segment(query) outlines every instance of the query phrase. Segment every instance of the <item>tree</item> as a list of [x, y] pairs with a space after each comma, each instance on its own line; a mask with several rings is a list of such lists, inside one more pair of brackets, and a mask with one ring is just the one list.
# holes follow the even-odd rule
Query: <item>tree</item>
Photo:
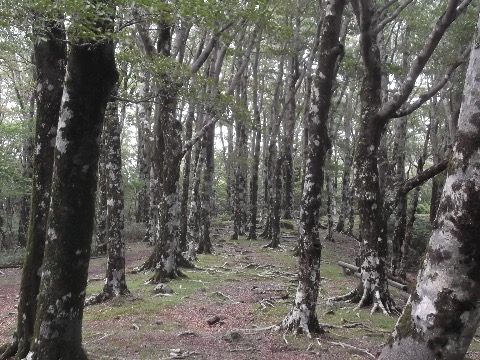
[[480, 213], [478, 205], [480, 198], [480, 178], [479, 174], [480, 156], [480, 105], [480, 49], [478, 43], [480, 36], [480, 17], [478, 18], [475, 37], [465, 81], [464, 98], [460, 114], [453, 158], [449, 165], [448, 175], [442, 195], [424, 262], [418, 275], [416, 288], [410, 298], [404, 311], [397, 324], [391, 340], [382, 353], [379, 359], [463, 359], [480, 321], [479, 269], [480, 265], [478, 235], [480, 228]]
[[336, 76], [335, 68], [339, 57], [343, 51], [343, 45], [339, 43], [339, 37], [342, 15], [345, 4], [345, 0], [335, 0], [327, 4], [320, 44], [319, 56], [314, 85], [308, 125], [308, 132], [309, 136], [305, 178], [301, 204], [300, 219], [299, 258], [298, 285], [294, 303], [290, 311], [281, 324], [281, 328], [296, 333], [310, 334], [321, 332], [321, 328], [316, 315], [316, 309], [320, 278], [320, 270], [321, 244], [318, 231], [319, 212], [324, 173], [325, 159], [330, 143], [328, 135], [327, 124], [330, 109], [333, 84]]
[[[34, 56], [37, 86], [36, 87], [36, 105], [35, 148], [33, 164], [33, 180], [28, 239], [27, 244], [27, 254], [22, 271], [16, 338], [18, 342], [17, 358], [24, 358], [29, 352], [34, 330], [35, 317], [40, 280], [39, 273], [42, 265], [47, 231], [47, 220], [49, 212], [51, 184], [54, 158], [54, 144], [63, 89], [63, 81], [65, 73], [66, 48], [63, 22], [51, 20], [43, 20], [39, 18], [35, 24], [34, 30], [36, 37], [34, 48]], [[7, 351], [1, 358], [9, 356], [9, 351]], [[14, 355], [14, 351], [10, 351], [10, 355]], [[14, 350], [14, 346], [9, 350]]]
[[94, 211], [100, 136], [107, 100], [118, 77], [115, 65], [113, 41], [104, 36], [113, 30], [113, 9], [109, 3], [96, 2], [89, 22], [84, 18], [75, 19], [71, 25], [71, 31], [77, 30], [69, 54], [55, 147], [54, 171], [52, 183], [51, 202], [48, 220], [48, 227], [37, 308], [34, 334], [29, 355], [29, 359], [87, 359], [82, 347], [82, 321], [93, 227]]
[[[359, 243], [361, 247], [361, 285], [348, 294], [337, 299], [358, 301], [358, 306], [372, 304], [372, 311], [379, 309], [386, 314], [397, 312], [395, 304], [388, 290], [386, 267], [387, 245], [384, 223], [383, 203], [380, 191], [379, 174], [377, 159], [381, 138], [390, 119], [408, 115], [417, 109], [437, 92], [438, 92], [448, 79], [444, 77], [427, 92], [420, 95], [418, 100], [407, 105], [407, 101], [415, 86], [415, 82], [422, 72], [427, 62], [432, 55], [449, 26], [464, 11], [471, 1], [450, 0], [421, 49], [415, 57], [404, 78], [393, 96], [386, 101], [382, 101], [382, 67], [378, 41], [378, 35], [391, 17], [387, 17], [385, 21], [381, 21], [383, 12], [389, 7], [377, 8], [375, 0], [355, 0], [352, 4], [360, 31], [360, 49], [365, 69], [361, 92], [361, 120], [356, 149], [355, 163], [357, 171], [356, 178], [360, 222], [359, 227]], [[408, 4], [407, 0], [399, 8]]]
[[[104, 125], [104, 137], [106, 138], [104, 151], [105, 155], [104, 169], [106, 182], [105, 186], [106, 190], [106, 222], [107, 252], [108, 256], [105, 283], [102, 292], [87, 299], [86, 304], [90, 305], [108, 300], [117, 296], [129, 294], [125, 277], [125, 240], [123, 232], [124, 228], [124, 198], [122, 168], [121, 145], [121, 125], [119, 120], [118, 107], [118, 102], [112, 99], [107, 106]], [[114, 95], [118, 94], [118, 86], [113, 91]]]

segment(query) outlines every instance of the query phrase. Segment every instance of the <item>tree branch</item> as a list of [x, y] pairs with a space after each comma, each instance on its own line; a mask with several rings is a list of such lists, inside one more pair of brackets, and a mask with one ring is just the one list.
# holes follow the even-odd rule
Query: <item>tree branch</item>
[[450, 160], [449, 155], [447, 157], [437, 164], [432, 166], [418, 174], [414, 177], [404, 182], [404, 183], [399, 190], [401, 192], [407, 193], [413, 189], [424, 184], [428, 180], [432, 178], [446, 169]]
[[470, 45], [461, 55], [459, 60], [452, 64], [448, 67], [444, 76], [430, 89], [426, 92], [420, 95], [417, 101], [396, 112], [393, 116], [393, 118], [397, 118], [401, 117], [406, 116], [412, 113], [416, 110], [432, 97], [446, 85], [450, 78], [458, 67], [466, 61], [470, 53]]
[[446, 9], [438, 20], [435, 27], [428, 37], [424, 46], [413, 62], [404, 80], [396, 94], [391, 99], [385, 103], [377, 113], [377, 117], [379, 121], [384, 122], [388, 121], [392, 116], [405, 102], [413, 90], [416, 80], [421, 73], [449, 26], [466, 8], [472, 0], [466, 0], [460, 3], [460, 0], [449, 0]]
[[205, 62], [212, 51], [216, 45], [222, 33], [232, 26], [234, 22], [231, 21], [216, 31], [215, 32], [207, 45], [203, 50], [201, 54], [197, 57], [191, 66], [190, 71], [193, 75], [198, 71]]
[[[405, 0], [392, 14], [384, 19], [378, 24], [374, 30], [374, 33], [377, 34], [385, 28], [385, 26], [397, 18], [402, 11], [411, 3], [415, 0]], [[378, 11], [379, 15], [383, 11]]]

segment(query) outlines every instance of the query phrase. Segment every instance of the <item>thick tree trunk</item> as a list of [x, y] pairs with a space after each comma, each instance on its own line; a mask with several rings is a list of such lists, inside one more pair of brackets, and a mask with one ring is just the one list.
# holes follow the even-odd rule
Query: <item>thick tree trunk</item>
[[318, 232], [318, 223], [320, 203], [326, 153], [330, 145], [327, 128], [331, 99], [333, 82], [335, 77], [334, 69], [341, 51], [338, 40], [343, 10], [345, 5], [345, 0], [337, 0], [328, 2], [321, 40], [320, 53], [313, 92], [313, 96], [309, 119], [309, 139], [308, 156], [306, 162], [306, 172], [301, 204], [300, 219], [299, 262], [298, 285], [294, 303], [290, 311], [281, 324], [281, 328], [296, 333], [303, 333], [308, 335], [322, 331], [316, 313], [316, 309], [320, 279], [320, 268], [321, 244]]
[[[417, 285], [397, 325], [391, 341], [383, 350], [380, 359], [463, 359], [480, 322], [480, 312], [479, 275], [480, 266], [478, 255], [480, 251], [478, 237], [480, 230], [480, 213], [477, 208], [480, 201], [480, 176], [479, 172], [480, 160], [480, 130], [478, 121], [480, 112], [480, 50], [478, 46], [472, 49], [464, 92], [464, 100], [461, 110], [454, 154], [429, 243], [425, 260], [417, 279]], [[479, 18], [475, 39], [479, 38], [480, 18]]]
[[[65, 74], [66, 50], [64, 25], [53, 21], [45, 24], [44, 30], [36, 29], [38, 37], [34, 46], [34, 57], [36, 69], [37, 89], [37, 108], [35, 134], [35, 148], [33, 164], [33, 180], [29, 230], [27, 245], [27, 254], [23, 266], [18, 309], [17, 334], [19, 343], [17, 357], [22, 359], [28, 354], [33, 335], [40, 280], [40, 273], [44, 255], [44, 250], [47, 232], [47, 221], [49, 210], [54, 157], [54, 144], [63, 89], [63, 82]], [[48, 31], [45, 37], [44, 31]]]
[[[34, 339], [31, 344], [32, 348], [29, 354], [29, 359], [86, 359], [86, 355], [82, 348], [82, 321], [93, 227], [100, 136], [107, 100], [117, 79], [115, 64], [113, 42], [105, 39], [100, 42], [90, 39], [75, 41], [70, 52], [56, 140], [54, 172], [52, 186], [52, 197], [49, 215], [47, 236], [37, 310]], [[110, 24], [102, 17], [102, 29], [110, 28]]]

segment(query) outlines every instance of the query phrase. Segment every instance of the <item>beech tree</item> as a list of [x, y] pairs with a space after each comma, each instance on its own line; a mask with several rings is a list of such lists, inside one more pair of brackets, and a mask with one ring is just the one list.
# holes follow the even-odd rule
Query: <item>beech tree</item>
[[56, 139], [50, 210], [48, 220], [46, 242], [38, 298], [34, 335], [30, 345], [29, 359], [87, 359], [86, 355], [82, 348], [82, 321], [93, 227], [94, 209], [100, 136], [107, 100], [118, 77], [115, 64], [113, 41], [104, 36], [113, 30], [113, 9], [109, 3], [95, 2], [95, 11], [110, 16], [94, 17], [90, 22], [80, 18], [73, 21], [70, 28], [80, 25], [88, 30], [92, 37], [82, 37], [80, 32], [73, 40], [68, 58], [60, 115]]
[[339, 41], [339, 36], [343, 10], [345, 5], [345, 0], [335, 0], [327, 3], [320, 44], [318, 59], [318, 65], [313, 86], [313, 96], [309, 115], [308, 146], [305, 179], [302, 197], [300, 214], [299, 243], [299, 261], [298, 284], [294, 303], [289, 313], [283, 321], [280, 327], [289, 331], [308, 335], [322, 331], [316, 313], [317, 300], [320, 281], [320, 260], [322, 247], [318, 232], [319, 212], [324, 173], [325, 159], [330, 143], [327, 127], [331, 102], [333, 83], [335, 79], [335, 69], [339, 57], [343, 51], [343, 46]]
[[0, 358], [2, 359], [16, 354], [18, 358], [23, 358], [28, 354], [33, 335], [40, 280], [40, 270], [42, 265], [47, 231], [47, 220], [49, 212], [51, 181], [53, 169], [54, 153], [54, 146], [63, 87], [63, 81], [65, 73], [66, 51], [65, 34], [63, 22], [39, 18], [35, 24], [34, 30], [36, 37], [34, 48], [34, 56], [37, 86], [36, 91], [36, 109], [35, 148], [33, 164], [33, 181], [29, 228], [27, 243], [27, 253], [22, 271], [22, 275], [18, 313], [17, 328], [13, 343]]
[[[335, 299], [358, 301], [358, 306], [372, 304], [372, 312], [380, 308], [386, 315], [397, 311], [388, 289], [386, 268], [387, 242], [384, 224], [383, 202], [380, 191], [379, 174], [377, 158], [381, 139], [386, 126], [391, 119], [408, 115], [417, 109], [442, 88], [449, 76], [443, 78], [417, 100], [407, 104], [408, 99], [415, 86], [415, 82], [422, 72], [427, 62], [435, 50], [449, 26], [467, 8], [471, 1], [450, 0], [442, 13], [425, 43], [412, 62], [394, 95], [386, 101], [382, 101], [382, 67], [377, 35], [393, 17], [388, 17], [382, 22], [382, 14], [392, 3], [379, 8], [373, 0], [357, 0], [351, 2], [360, 31], [360, 49], [365, 70], [361, 91], [361, 120], [356, 148], [355, 162], [357, 171], [356, 178], [359, 212], [359, 244], [361, 248], [361, 285], [346, 295]], [[407, 6], [408, 2], [404, 2], [399, 8]]]
[[480, 198], [480, 126], [479, 122], [480, 116], [480, 50], [478, 41], [480, 37], [480, 17], [479, 17], [465, 82], [464, 97], [459, 118], [453, 157], [449, 165], [448, 175], [441, 198], [437, 215], [427, 249], [426, 256], [417, 279], [417, 284], [397, 324], [391, 340], [382, 353], [379, 359], [463, 359], [480, 322], [479, 294], [477, 290], [479, 285], [479, 254], [478, 234], [480, 230], [480, 213], [478, 209]]

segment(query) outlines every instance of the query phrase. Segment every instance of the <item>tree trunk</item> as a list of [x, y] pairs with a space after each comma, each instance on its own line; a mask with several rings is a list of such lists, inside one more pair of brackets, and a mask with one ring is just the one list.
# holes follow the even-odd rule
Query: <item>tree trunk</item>
[[350, 194], [350, 179], [353, 160], [353, 151], [351, 148], [351, 139], [353, 135], [352, 127], [353, 107], [353, 96], [350, 89], [347, 89], [346, 102], [346, 113], [344, 117], [345, 139], [343, 166], [344, 164], [342, 179], [342, 193], [340, 211], [336, 229], [337, 232], [344, 232], [345, 220], [348, 219], [350, 200], [349, 198]]
[[[90, 39], [78, 39], [73, 44], [70, 52], [56, 140], [54, 173], [52, 184], [52, 197], [48, 221], [48, 227], [36, 317], [34, 339], [31, 344], [29, 359], [86, 359], [86, 355], [82, 348], [82, 321], [93, 227], [100, 136], [107, 100], [118, 76], [115, 66], [114, 47], [112, 40], [104, 39], [100, 42]], [[103, 17], [97, 23], [103, 31], [110, 29], [112, 24]]]
[[106, 162], [107, 152], [107, 135], [104, 131], [102, 134], [100, 146], [100, 153], [98, 169], [97, 196], [96, 223], [96, 227], [95, 250], [96, 254], [107, 254], [107, 243], [108, 239], [107, 234], [107, 194], [108, 190], [107, 185]]
[[260, 40], [257, 44], [254, 62], [252, 66], [253, 77], [252, 94], [252, 102], [254, 122], [253, 131], [253, 141], [252, 145], [253, 151], [252, 155], [253, 159], [252, 163], [250, 185], [250, 214], [248, 240], [256, 240], [257, 236], [256, 232], [257, 224], [258, 194], [258, 184], [260, 155], [260, 151], [262, 136], [261, 122], [258, 97], [258, 70], [260, 51]]
[[[450, 167], [425, 259], [417, 279], [417, 285], [397, 325], [391, 341], [383, 350], [380, 359], [463, 359], [480, 321], [480, 293], [478, 292], [480, 263], [478, 257], [480, 250], [478, 240], [480, 229], [480, 213], [477, 206], [480, 201], [480, 177], [478, 171], [480, 164], [480, 129], [478, 123], [480, 111], [479, 103], [480, 95], [480, 50], [477, 46], [472, 48], [469, 66], [467, 72], [464, 93], [464, 100], [461, 110], [454, 154]], [[479, 39], [480, 18], [478, 19], [475, 39]]]
[[[45, 244], [47, 232], [47, 220], [49, 212], [51, 187], [54, 157], [54, 143], [56, 134], [65, 73], [66, 48], [64, 27], [62, 23], [51, 21], [43, 24], [43, 29], [35, 28], [38, 36], [34, 46], [34, 57], [36, 69], [37, 91], [37, 108], [35, 134], [35, 149], [33, 163], [33, 180], [29, 230], [27, 244], [27, 253], [22, 271], [17, 326], [18, 347], [17, 358], [23, 358], [27, 356], [33, 336], [40, 279], [40, 271], [43, 261]], [[43, 36], [46, 31], [48, 36]]]
[[[107, 211], [106, 224], [108, 243], [108, 256], [106, 272], [105, 284], [101, 293], [87, 300], [86, 304], [90, 305], [108, 300], [116, 296], [125, 295], [129, 293], [126, 282], [125, 275], [125, 239], [123, 234], [124, 226], [124, 198], [122, 168], [121, 147], [121, 127], [118, 112], [118, 102], [112, 101], [107, 106], [105, 117], [104, 130], [104, 135], [106, 139], [106, 160], [105, 164], [107, 184], [107, 190], [106, 205]], [[114, 93], [118, 93], [118, 89], [114, 89]]]
[[318, 230], [318, 223], [321, 193], [323, 182], [325, 159], [330, 143], [328, 136], [327, 125], [331, 101], [333, 82], [335, 78], [335, 67], [342, 50], [338, 40], [339, 36], [342, 14], [345, 4], [345, 0], [334, 0], [327, 4], [326, 14], [322, 33], [319, 58], [313, 91], [313, 96], [308, 125], [309, 127], [308, 156], [306, 162], [306, 172], [301, 204], [300, 217], [299, 262], [298, 285], [294, 303], [290, 311], [281, 324], [281, 328], [296, 333], [303, 333], [308, 335], [322, 331], [316, 313], [316, 309], [320, 279], [320, 269], [321, 245]]

